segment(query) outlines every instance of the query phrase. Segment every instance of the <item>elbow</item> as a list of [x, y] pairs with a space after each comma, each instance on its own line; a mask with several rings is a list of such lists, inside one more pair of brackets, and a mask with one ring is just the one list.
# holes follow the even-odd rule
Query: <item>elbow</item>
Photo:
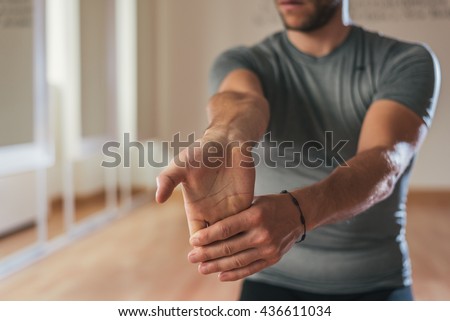
[[383, 170], [381, 171], [385, 173], [383, 173], [382, 178], [376, 188], [377, 190], [375, 194], [378, 195], [378, 201], [382, 201], [392, 195], [393, 191], [394, 191], [399, 178], [402, 174], [406, 166], [404, 166], [404, 159], [400, 159], [399, 155], [397, 150], [382, 150], [380, 153], [380, 157], [382, 165]]
[[376, 187], [377, 191], [373, 194], [377, 195], [377, 198], [376, 203], [384, 200], [391, 196], [393, 192], [395, 189], [396, 184], [398, 180], [394, 175], [389, 176], [391, 177], [387, 177]]

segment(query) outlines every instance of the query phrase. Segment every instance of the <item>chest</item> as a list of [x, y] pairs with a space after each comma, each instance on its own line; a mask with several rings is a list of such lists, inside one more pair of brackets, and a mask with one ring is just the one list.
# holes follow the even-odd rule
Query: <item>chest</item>
[[366, 113], [372, 102], [377, 89], [377, 74], [371, 60], [357, 55], [352, 55], [326, 64], [302, 64], [291, 62], [280, 67], [280, 71], [277, 77], [277, 85], [272, 92], [272, 96], [268, 100], [278, 108], [284, 109], [284, 113], [292, 117], [301, 119], [305, 121], [314, 122], [326, 130], [330, 130], [340, 126], [349, 127], [355, 130], [361, 127]]

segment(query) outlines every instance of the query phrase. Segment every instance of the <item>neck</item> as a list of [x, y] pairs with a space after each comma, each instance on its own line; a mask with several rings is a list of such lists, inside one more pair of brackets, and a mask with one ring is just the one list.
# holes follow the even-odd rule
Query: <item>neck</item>
[[342, 18], [342, 7], [337, 10], [335, 14], [326, 25], [316, 30], [309, 32], [305, 32], [292, 30], [288, 30], [287, 33], [289, 39], [294, 46], [299, 50], [309, 55], [316, 57], [322, 57], [329, 54], [345, 40], [351, 28], [350, 25], [345, 25]]

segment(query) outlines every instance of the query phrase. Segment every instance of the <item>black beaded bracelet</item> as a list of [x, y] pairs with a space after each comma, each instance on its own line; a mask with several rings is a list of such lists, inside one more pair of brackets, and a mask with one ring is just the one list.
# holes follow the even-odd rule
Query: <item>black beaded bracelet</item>
[[298, 243], [299, 243], [305, 240], [306, 236], [306, 222], [302, 211], [299, 203], [295, 197], [289, 192], [287, 190], [283, 190], [282, 192], [281, 190], [281, 194], [288, 194], [291, 198], [292, 201], [296, 207], [297, 207], [300, 214], [300, 219], [304, 229], [303, 232], [303, 234], [299, 241], [295, 242]]

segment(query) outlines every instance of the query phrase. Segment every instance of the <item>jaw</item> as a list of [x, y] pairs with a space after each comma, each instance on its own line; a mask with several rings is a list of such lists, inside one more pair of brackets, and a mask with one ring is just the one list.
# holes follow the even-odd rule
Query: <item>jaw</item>
[[315, 6], [313, 3], [304, 1], [283, 0], [279, 0], [277, 3], [277, 9], [287, 29], [299, 29], [303, 26], [308, 23], [312, 15], [314, 15], [315, 10]]
[[306, 32], [311, 32], [321, 28], [326, 25], [337, 14], [341, 1], [337, 0], [329, 2], [304, 0], [277, 0], [276, 3], [278, 11], [287, 30]]

